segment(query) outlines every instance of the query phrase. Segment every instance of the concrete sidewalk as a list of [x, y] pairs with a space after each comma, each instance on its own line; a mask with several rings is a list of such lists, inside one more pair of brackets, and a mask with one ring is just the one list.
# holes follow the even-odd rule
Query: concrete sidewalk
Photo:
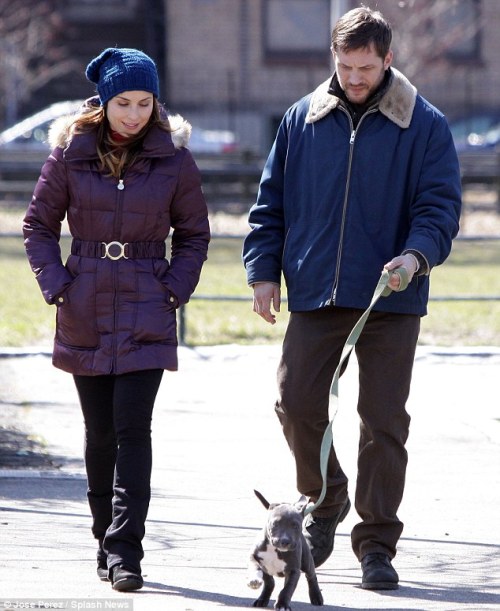
[[[296, 501], [293, 464], [273, 410], [278, 347], [222, 347], [180, 350], [181, 371], [165, 375], [155, 409], [153, 428], [154, 457], [153, 492], [144, 545], [145, 589], [133, 594], [118, 594], [95, 575], [95, 543], [91, 536], [82, 457], [82, 421], [71, 376], [53, 368], [47, 356], [0, 358], [0, 425], [9, 417], [44, 446], [46, 461], [42, 467], [0, 470], [0, 609], [17, 608], [124, 609], [183, 611], [233, 610], [250, 607], [257, 594], [246, 586], [246, 564], [251, 545], [263, 525], [265, 512], [253, 493], [255, 487], [272, 501]], [[444, 351], [419, 348], [408, 409], [412, 417], [407, 488], [399, 514], [406, 526], [394, 564], [400, 575], [400, 589], [393, 592], [371, 592], [360, 589], [360, 567], [351, 550], [349, 532], [358, 519], [354, 509], [338, 529], [334, 556], [317, 572], [327, 611], [335, 609], [438, 610], [500, 610], [500, 404], [498, 398], [500, 350]], [[358, 428], [356, 412], [356, 364], [353, 359], [340, 383], [341, 402], [334, 429], [337, 451], [354, 490]], [[295, 611], [311, 609], [303, 576], [291, 604]], [[278, 579], [273, 601], [283, 582]]]

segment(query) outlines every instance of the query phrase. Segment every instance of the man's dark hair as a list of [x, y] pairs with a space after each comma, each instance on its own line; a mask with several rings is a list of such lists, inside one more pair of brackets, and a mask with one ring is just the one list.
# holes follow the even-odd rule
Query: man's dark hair
[[335, 52], [340, 51], [346, 52], [369, 47], [372, 42], [376, 52], [381, 58], [385, 58], [390, 49], [392, 37], [392, 33], [390, 25], [379, 11], [375, 11], [367, 7], [363, 6], [352, 10], [343, 15], [338, 21], [335, 26], [332, 33], [332, 47]]

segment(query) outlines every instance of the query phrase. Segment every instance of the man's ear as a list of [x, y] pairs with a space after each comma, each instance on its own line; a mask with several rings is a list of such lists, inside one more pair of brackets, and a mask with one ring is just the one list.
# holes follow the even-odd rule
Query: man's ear
[[393, 53], [392, 49], [390, 49], [387, 54], [384, 60], [384, 70], [387, 70], [390, 66], [392, 63], [393, 57]]

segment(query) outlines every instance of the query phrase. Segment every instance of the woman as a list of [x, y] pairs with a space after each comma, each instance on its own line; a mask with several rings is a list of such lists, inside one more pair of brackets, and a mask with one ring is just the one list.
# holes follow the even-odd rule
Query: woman
[[[209, 228], [199, 172], [186, 146], [191, 126], [180, 117], [167, 117], [158, 102], [159, 88], [157, 70], [151, 58], [136, 49], [110, 48], [91, 61], [86, 70], [87, 79], [96, 84], [98, 97], [88, 100], [77, 117], [56, 122], [50, 134], [54, 149], [44, 165], [24, 221], [25, 247], [46, 302], [57, 306], [53, 365], [73, 374], [85, 421], [85, 459], [93, 535], [99, 540], [97, 573], [102, 580], [110, 580], [115, 591], [137, 590], [143, 586], [140, 563], [143, 557], [142, 543], [150, 497], [152, 409], [164, 370], [177, 370], [176, 309], [188, 301], [197, 284], [209, 243]], [[73, 240], [69, 257], [63, 266], [59, 245], [61, 222], [66, 215]], [[172, 228], [170, 261], [166, 259], [166, 240]]]

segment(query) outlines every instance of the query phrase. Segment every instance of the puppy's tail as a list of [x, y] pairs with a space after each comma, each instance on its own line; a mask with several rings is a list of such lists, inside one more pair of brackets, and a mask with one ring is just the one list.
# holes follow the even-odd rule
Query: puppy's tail
[[266, 509], [269, 509], [270, 505], [270, 504], [260, 492], [256, 490], [254, 490], [254, 492], [258, 499], [259, 499]]

